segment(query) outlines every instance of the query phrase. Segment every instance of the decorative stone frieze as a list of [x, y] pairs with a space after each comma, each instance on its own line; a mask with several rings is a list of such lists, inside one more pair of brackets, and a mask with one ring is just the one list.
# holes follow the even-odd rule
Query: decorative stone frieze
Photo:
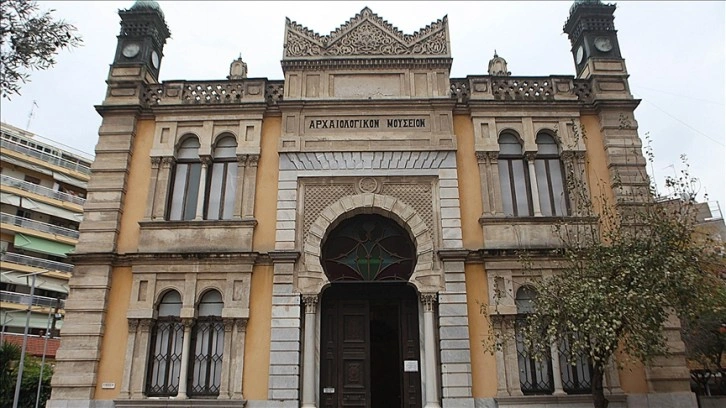
[[448, 34], [448, 21], [446, 17], [433, 23], [410, 35], [405, 34], [381, 18], [366, 7], [358, 14], [329, 35], [323, 36], [291, 20], [286, 20], [284, 64], [286, 60], [304, 58], [355, 57], [368, 56], [431, 56], [450, 57], [450, 50]]

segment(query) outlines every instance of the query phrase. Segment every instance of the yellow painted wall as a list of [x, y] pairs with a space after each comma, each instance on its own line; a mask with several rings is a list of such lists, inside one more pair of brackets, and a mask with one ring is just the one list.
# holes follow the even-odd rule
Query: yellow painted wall
[[[245, 363], [243, 377], [243, 393], [248, 400], [267, 400], [268, 380], [269, 374], [273, 269], [273, 265], [256, 265], [253, 270], [250, 297], [250, 316], [247, 327], [245, 350]], [[258, 223], [253, 236], [253, 247], [255, 251], [264, 252], [274, 250], [275, 242], [279, 156], [277, 150], [278, 142], [281, 131], [281, 117], [268, 117], [263, 121], [261, 141], [261, 156], [258, 164], [257, 189], [255, 200], [255, 217]]]
[[[114, 267], [112, 273], [105, 325], [95, 399], [113, 399], [118, 397], [122, 382], [128, 333], [128, 323], [126, 318], [132, 283], [131, 267]], [[137, 125], [127, 184], [127, 189], [123, 205], [124, 210], [120, 222], [117, 250], [119, 254], [136, 251], [138, 245], [139, 231], [138, 223], [144, 215], [147, 199], [151, 167], [149, 156], [153, 140], [155, 124], [154, 120], [141, 120]], [[116, 384], [115, 389], [102, 389], [101, 384], [111, 382]]]
[[[126, 314], [129, 302], [132, 282], [132, 273], [130, 267], [115, 267], [112, 272], [110, 293], [108, 297], [108, 306], [106, 310], [105, 329], [101, 350], [101, 357], [98, 370], [95, 398], [101, 400], [117, 398], [122, 384], [122, 377], [125, 364], [125, 357], [128, 333], [128, 325]], [[101, 389], [101, 383], [115, 383], [115, 389]]]
[[[486, 301], [488, 292], [486, 275], [482, 264], [466, 264], [465, 271], [472, 371], [472, 392], [474, 397], [492, 397], [496, 395], [497, 387], [497, 378], [495, 358], [491, 353], [485, 351], [482, 341], [487, 339], [490, 330], [490, 326], [486, 313], [486, 308], [481, 307]], [[478, 165], [474, 152], [474, 133], [472, 121], [469, 115], [455, 115], [454, 120], [454, 129], [457, 139], [457, 171], [459, 187], [463, 245], [466, 249], [475, 250], [480, 249], [483, 245], [482, 229], [479, 223], [479, 219], [482, 213], [481, 188]]]
[[[596, 211], [601, 211], [601, 198], [610, 203], [614, 202], [614, 196], [610, 184], [610, 176], [607, 164], [607, 159], [600, 127], [599, 117], [595, 115], [584, 115], [580, 119], [584, 129], [585, 136], [584, 140], [587, 148], [586, 169], [591, 196]], [[627, 393], [647, 393], [648, 389], [643, 365], [638, 363], [627, 364], [620, 372], [620, 380], [622, 389]], [[619, 360], [623, 359], [621, 354]]]
[[151, 171], [150, 151], [152, 147], [155, 127], [155, 122], [151, 120], [142, 120], [137, 123], [136, 135], [133, 146], [133, 151], [127, 183], [127, 190], [123, 206], [124, 210], [120, 222], [117, 252], [121, 254], [137, 251], [140, 227], [138, 223], [143, 217], [146, 209]]

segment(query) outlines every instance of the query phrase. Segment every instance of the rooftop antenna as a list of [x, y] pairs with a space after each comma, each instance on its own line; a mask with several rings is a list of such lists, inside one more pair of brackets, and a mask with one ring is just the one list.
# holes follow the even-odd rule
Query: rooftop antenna
[[37, 103], [37, 101], [33, 100], [31, 107], [30, 112], [28, 116], [28, 120], [26, 125], [25, 130], [29, 130], [32, 118], [33, 118], [34, 114], [34, 109], [35, 107], [39, 107]]

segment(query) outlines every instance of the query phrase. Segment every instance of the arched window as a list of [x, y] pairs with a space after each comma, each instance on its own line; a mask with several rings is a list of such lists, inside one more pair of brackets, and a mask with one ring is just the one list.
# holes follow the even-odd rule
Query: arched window
[[523, 155], [522, 146], [516, 136], [511, 133], [503, 133], [499, 138], [499, 146], [500, 148], [498, 160], [500, 183], [504, 214], [510, 216], [528, 216], [532, 215], [531, 195], [530, 190], [528, 169]]
[[175, 291], [169, 291], [162, 298], [157, 309], [158, 317], [153, 327], [150, 342], [150, 355], [147, 373], [147, 396], [173, 396], [177, 394], [179, 387], [179, 378], [181, 367], [183, 334], [184, 332], [180, 317], [182, 303], [179, 293]]
[[545, 358], [538, 362], [525, 347], [522, 329], [526, 323], [526, 315], [532, 312], [532, 302], [536, 296], [536, 292], [531, 287], [523, 286], [518, 289], [516, 295], [515, 302], [518, 314], [516, 320], [516, 341], [520, 383], [521, 390], [525, 395], [544, 394], [551, 394], [554, 390], [551, 359]]
[[188, 137], [181, 144], [177, 150], [169, 210], [169, 220], [191, 220], [195, 218], [200, 183], [201, 165], [199, 154], [199, 150], [200, 146], [199, 141], [196, 137]]
[[224, 327], [221, 319], [223, 306], [222, 298], [219, 292], [215, 290], [210, 290], [203, 295], [198, 305], [197, 314], [198, 318], [195, 323], [192, 336], [192, 347], [193, 353], [192, 360], [189, 365], [191, 372], [188, 377], [191, 382], [189, 389], [189, 396], [218, 396], [220, 391], [224, 342]]
[[236, 191], [237, 165], [236, 160], [236, 150], [237, 144], [234, 136], [225, 136], [218, 140], [213, 152], [213, 162], [209, 179], [205, 218], [209, 220], [231, 219], [233, 214]]
[[562, 216], [568, 214], [567, 197], [565, 191], [565, 184], [562, 165], [560, 158], [558, 145], [552, 136], [541, 131], [536, 138], [536, 143], [538, 148], [535, 163], [535, 168], [541, 213], [546, 216]]
[[325, 272], [331, 282], [344, 281], [408, 281], [415, 267], [416, 254], [414, 245], [406, 231], [392, 220], [376, 214], [360, 214], [343, 221], [330, 233], [323, 246], [322, 255]]

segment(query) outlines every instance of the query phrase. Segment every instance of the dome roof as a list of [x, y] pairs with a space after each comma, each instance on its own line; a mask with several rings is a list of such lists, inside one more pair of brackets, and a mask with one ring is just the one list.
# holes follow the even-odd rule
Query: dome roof
[[570, 15], [572, 15], [577, 7], [581, 5], [590, 5], [601, 4], [603, 3], [599, 0], [575, 0], [572, 5], [570, 9]]
[[160, 13], [163, 18], [164, 15], [160, 5], [157, 1], [153, 0], [136, 0], [129, 10], [133, 10], [137, 11], [140, 10], [152, 10], [156, 11]]

